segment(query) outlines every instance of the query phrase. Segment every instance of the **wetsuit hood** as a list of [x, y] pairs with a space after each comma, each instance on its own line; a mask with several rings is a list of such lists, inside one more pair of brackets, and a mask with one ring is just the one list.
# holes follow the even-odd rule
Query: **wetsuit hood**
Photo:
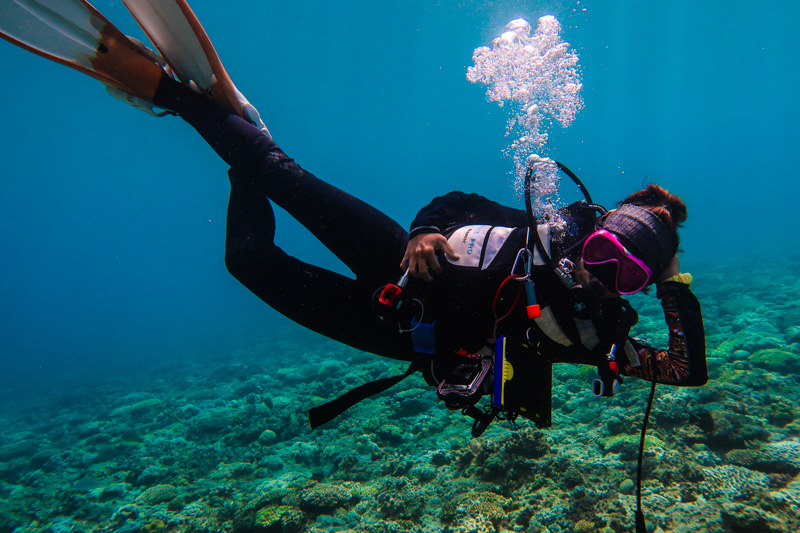
[[656, 214], [651, 210], [645, 207], [632, 204], [624, 204], [617, 209], [609, 213], [602, 223], [602, 228], [615, 234], [631, 253], [646, 263], [654, 273], [654, 279], [669, 262], [677, 251], [678, 242], [674, 231]]

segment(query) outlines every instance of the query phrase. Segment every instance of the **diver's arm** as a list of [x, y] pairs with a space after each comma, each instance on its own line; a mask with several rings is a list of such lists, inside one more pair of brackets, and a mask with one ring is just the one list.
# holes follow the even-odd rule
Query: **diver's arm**
[[638, 367], [624, 366], [623, 374], [667, 384], [683, 386], [700, 386], [705, 384], [708, 379], [706, 360], [704, 329], [700, 304], [687, 283], [669, 280], [659, 284], [658, 291], [669, 332], [669, 345], [666, 350], [654, 348], [637, 339], [630, 339], [642, 364]]
[[419, 212], [411, 226], [410, 236], [406, 251], [401, 264], [401, 268], [407, 268], [410, 276], [432, 282], [431, 271], [439, 273], [443, 270], [436, 255], [440, 250], [448, 257], [455, 260], [460, 259], [442, 233], [449, 227], [466, 224], [486, 224], [508, 226], [516, 226], [525, 223], [527, 219], [522, 211], [504, 206], [477, 194], [469, 194], [457, 191], [436, 198]]
[[426, 206], [419, 211], [411, 226], [410, 237], [413, 238], [419, 235], [430, 233], [443, 233], [448, 227], [464, 224], [485, 224], [514, 227], [527, 224], [527, 217], [523, 211], [505, 206], [474, 193], [470, 194], [458, 191], [454, 191], [434, 199]]

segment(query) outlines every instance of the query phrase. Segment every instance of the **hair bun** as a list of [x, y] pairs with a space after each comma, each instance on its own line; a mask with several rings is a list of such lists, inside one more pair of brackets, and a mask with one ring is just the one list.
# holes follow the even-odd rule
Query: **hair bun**
[[619, 204], [632, 204], [650, 208], [674, 229], [680, 226], [687, 218], [687, 207], [680, 197], [655, 184], [650, 184], [646, 188], [632, 194]]

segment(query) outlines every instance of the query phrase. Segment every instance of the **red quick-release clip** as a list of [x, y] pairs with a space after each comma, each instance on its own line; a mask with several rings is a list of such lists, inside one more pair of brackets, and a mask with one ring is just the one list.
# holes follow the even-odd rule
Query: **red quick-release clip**
[[407, 270], [400, 279], [397, 284], [388, 284], [385, 286], [378, 299], [378, 303], [387, 307], [398, 308], [400, 304], [400, 296], [408, 280], [408, 270]]
[[402, 291], [402, 288], [397, 285], [391, 284], [387, 284], [384, 288], [379, 297], [378, 302], [382, 305], [389, 307], [395, 307], [395, 303], [397, 302]]

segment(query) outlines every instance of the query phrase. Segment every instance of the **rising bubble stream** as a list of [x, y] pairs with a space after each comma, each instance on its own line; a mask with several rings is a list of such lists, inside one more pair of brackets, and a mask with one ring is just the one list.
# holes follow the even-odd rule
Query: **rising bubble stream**
[[582, 81], [578, 55], [561, 38], [561, 26], [554, 16], [540, 17], [532, 36], [530, 24], [522, 18], [510, 22], [501, 36], [493, 40], [490, 46], [476, 48], [473, 57], [474, 66], [468, 68], [467, 80], [487, 86], [487, 99], [507, 108], [509, 116], [505, 135], [514, 139], [503, 152], [514, 160], [515, 188], [521, 195], [528, 164], [533, 165], [536, 178], [533, 188], [533, 205], [536, 212], [545, 217], [554, 217], [559, 206], [558, 189], [560, 178], [554, 161], [546, 157], [547, 131], [554, 121], [567, 128], [584, 105], [581, 95]]

